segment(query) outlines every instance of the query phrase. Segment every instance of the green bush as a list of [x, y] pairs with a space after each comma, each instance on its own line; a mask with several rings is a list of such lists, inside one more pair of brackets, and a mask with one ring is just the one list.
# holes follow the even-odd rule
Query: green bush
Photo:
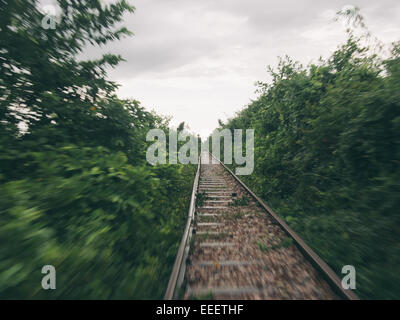
[[255, 192], [267, 201], [340, 276], [343, 265], [354, 265], [357, 272], [357, 292], [362, 298], [379, 299], [400, 299], [400, 278], [398, 266], [400, 261], [400, 169], [400, 44], [394, 44], [391, 56], [383, 56], [364, 44], [365, 37], [357, 38], [350, 29], [348, 41], [328, 59], [305, 67], [287, 58], [281, 60], [276, 70], [270, 69], [272, 82], [259, 84], [260, 96], [220, 128], [239, 129], [255, 128], [255, 169], [252, 175], [243, 178]]
[[[76, 57], [85, 47], [85, 43], [103, 44], [131, 33], [124, 27], [116, 28], [125, 12], [133, 12], [134, 8], [121, 0], [107, 6], [98, 1], [58, 1], [62, 14], [62, 19], [55, 29], [45, 29], [40, 25], [44, 15], [38, 8], [39, 2], [32, 0], [24, 1], [3, 1], [0, 10], [0, 239], [0, 299], [148, 299], [163, 298], [186, 219], [195, 171], [195, 166], [167, 165], [152, 167], [146, 163], [146, 133], [153, 128], [168, 130], [168, 120], [145, 110], [136, 100], [120, 100], [115, 95], [116, 84], [106, 79], [106, 67], [118, 65], [122, 57], [107, 54], [98, 60], [81, 61]], [[41, 286], [42, 275], [41, 270], [44, 265], [53, 265], [56, 269], [56, 290], [43, 290]]]
[[[169, 166], [159, 167], [135, 166], [128, 163], [124, 153], [112, 153], [104, 147], [87, 148], [70, 145], [61, 148], [49, 148], [39, 153], [31, 154], [32, 159], [30, 165], [37, 168], [32, 177], [5, 182], [0, 185], [0, 239], [5, 245], [1, 247], [0, 274], [0, 293], [3, 298], [161, 298], [174, 260], [185, 219], [195, 169], [190, 166]], [[55, 265], [57, 273], [57, 289], [50, 293], [41, 289], [41, 267], [47, 264]]]

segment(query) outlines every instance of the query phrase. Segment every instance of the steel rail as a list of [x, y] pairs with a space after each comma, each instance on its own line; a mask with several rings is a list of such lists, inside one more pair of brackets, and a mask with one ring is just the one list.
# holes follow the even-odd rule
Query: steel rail
[[308, 245], [301, 239], [299, 235], [288, 226], [280, 217], [253, 192], [223, 163], [212, 154], [209, 152], [210, 155], [229, 172], [232, 176], [267, 212], [275, 221], [294, 241], [294, 242], [310, 263], [317, 269], [333, 290], [337, 294], [342, 298], [348, 300], [359, 300], [360, 298], [352, 291], [343, 289], [340, 278], [336, 274]]
[[164, 300], [171, 300], [175, 298], [177, 293], [176, 290], [180, 287], [183, 282], [186, 269], [186, 260], [189, 252], [190, 240], [192, 236], [193, 226], [192, 224], [194, 216], [195, 208], [195, 203], [197, 192], [199, 180], [201, 163], [201, 156], [199, 156], [197, 169], [195, 177], [193, 184], [193, 188], [190, 203], [187, 222], [185, 227], [183, 236], [178, 250], [174, 264], [168, 284], [164, 297]]

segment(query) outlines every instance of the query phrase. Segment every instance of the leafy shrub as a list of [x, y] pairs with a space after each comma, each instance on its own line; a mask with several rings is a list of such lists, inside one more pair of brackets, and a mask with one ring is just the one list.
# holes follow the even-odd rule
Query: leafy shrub
[[281, 60], [276, 70], [270, 69], [272, 82], [259, 84], [260, 96], [220, 128], [237, 129], [255, 128], [255, 169], [252, 175], [242, 178], [260, 196], [267, 201], [340, 276], [343, 265], [354, 265], [357, 272], [357, 292], [362, 298], [379, 299], [400, 299], [400, 277], [398, 271], [400, 255], [400, 183], [400, 94], [400, 44], [394, 44], [391, 56], [383, 56], [364, 44], [365, 37], [356, 37], [350, 28], [348, 41], [328, 59], [305, 67], [287, 58]]
[[[151, 167], [146, 162], [146, 133], [153, 128], [168, 129], [168, 122], [160, 116], [145, 110], [136, 100], [120, 100], [115, 95], [116, 84], [106, 79], [106, 67], [117, 65], [121, 57], [108, 54], [95, 61], [78, 61], [77, 55], [83, 51], [86, 43], [103, 44], [131, 33], [125, 27], [116, 28], [124, 13], [135, 10], [125, 0], [106, 5], [98, 1], [58, 1], [63, 17], [55, 30], [41, 27], [43, 15], [38, 8], [39, 2], [32, 0], [22, 1], [3, 1], [0, 10], [0, 239], [0, 299], [149, 299], [162, 298], [176, 254], [186, 218], [195, 170], [194, 166], [166, 165]], [[41, 288], [42, 267], [49, 264], [56, 268], [57, 289], [46, 291]]]

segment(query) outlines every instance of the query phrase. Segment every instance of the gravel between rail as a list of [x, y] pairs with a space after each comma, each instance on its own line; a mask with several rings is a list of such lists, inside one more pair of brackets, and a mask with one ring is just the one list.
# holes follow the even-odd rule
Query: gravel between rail
[[198, 194], [203, 201], [196, 209], [195, 224], [195, 233], [192, 240], [186, 272], [186, 287], [184, 295], [185, 299], [201, 298], [224, 299], [339, 299], [321, 276], [308, 261], [285, 233], [249, 195], [245, 189], [219, 164], [203, 164], [209, 159], [207, 154], [203, 154]]

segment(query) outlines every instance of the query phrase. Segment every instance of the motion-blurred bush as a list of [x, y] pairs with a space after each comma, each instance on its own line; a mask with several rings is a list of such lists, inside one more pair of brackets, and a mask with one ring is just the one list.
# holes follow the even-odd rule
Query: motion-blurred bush
[[[220, 123], [221, 128], [239, 129], [255, 128], [255, 169], [253, 175], [244, 177], [245, 181], [283, 217], [326, 262], [341, 276], [342, 265], [354, 265], [357, 272], [357, 291], [362, 298], [400, 299], [400, 72], [400, 43], [392, 45], [391, 55], [377, 47], [369, 35], [355, 36], [354, 29], [349, 29], [349, 40], [328, 59], [305, 67], [287, 58], [280, 61], [277, 70], [270, 69], [271, 83], [260, 83], [260, 96], [225, 124]], [[362, 22], [362, 18], [356, 11], [351, 20]]]

